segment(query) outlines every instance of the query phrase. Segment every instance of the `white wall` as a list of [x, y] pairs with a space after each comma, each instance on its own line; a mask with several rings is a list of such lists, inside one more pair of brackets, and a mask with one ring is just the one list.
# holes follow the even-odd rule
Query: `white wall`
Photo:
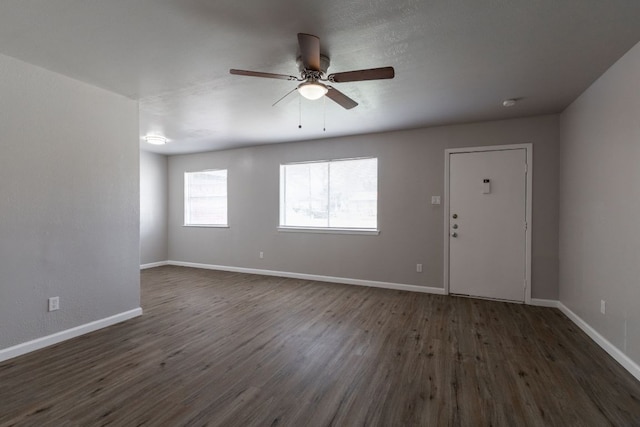
[[[560, 301], [635, 362], [640, 365], [640, 228], [640, 43], [617, 62], [571, 105], [561, 116], [560, 233]], [[600, 314], [601, 300], [606, 300], [606, 314]]]
[[[0, 350], [139, 307], [139, 152], [137, 106], [134, 101], [5, 56], [0, 57]], [[60, 296], [60, 311], [47, 313], [47, 297]]]
[[[510, 144], [532, 142], [534, 147], [533, 242], [532, 297], [557, 300], [558, 249], [557, 242], [558, 220], [558, 115], [432, 128], [313, 141], [300, 142], [169, 157], [169, 260], [280, 271], [443, 288], [444, 206], [431, 206], [430, 197], [444, 194], [444, 149], [457, 147]], [[369, 236], [278, 232], [279, 164], [287, 162], [355, 157], [374, 156], [379, 158], [379, 236]], [[183, 227], [183, 172], [224, 167], [229, 170], [229, 229]], [[416, 273], [416, 263], [423, 263], [423, 273]], [[258, 252], [264, 251], [265, 259], [259, 259]]]
[[167, 235], [168, 185], [168, 162], [166, 156], [144, 151], [140, 151], [140, 265], [166, 261], [168, 256]]

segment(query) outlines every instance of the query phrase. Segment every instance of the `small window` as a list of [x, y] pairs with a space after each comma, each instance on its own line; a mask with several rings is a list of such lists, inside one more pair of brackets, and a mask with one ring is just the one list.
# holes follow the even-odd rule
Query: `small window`
[[184, 224], [188, 226], [228, 226], [227, 209], [227, 170], [204, 170], [206, 171], [188, 172], [184, 173], [185, 191], [185, 201]]
[[288, 164], [281, 165], [280, 174], [280, 227], [329, 229], [334, 230], [377, 230], [377, 158], [364, 158]]

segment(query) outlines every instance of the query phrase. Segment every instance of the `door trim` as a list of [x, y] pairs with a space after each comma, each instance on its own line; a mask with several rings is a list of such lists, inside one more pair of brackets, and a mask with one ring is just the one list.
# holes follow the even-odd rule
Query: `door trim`
[[444, 208], [444, 275], [443, 273], [445, 294], [450, 294], [449, 285], [449, 269], [450, 265], [449, 254], [450, 207], [449, 205], [450, 189], [449, 177], [450, 169], [450, 158], [451, 154], [493, 151], [499, 151], [525, 149], [527, 169], [526, 180], [526, 216], [527, 228], [525, 234], [525, 285], [525, 296], [524, 303], [530, 306], [532, 301], [531, 294], [531, 265], [532, 231], [532, 210], [533, 144], [530, 143], [519, 144], [488, 146], [445, 149]]

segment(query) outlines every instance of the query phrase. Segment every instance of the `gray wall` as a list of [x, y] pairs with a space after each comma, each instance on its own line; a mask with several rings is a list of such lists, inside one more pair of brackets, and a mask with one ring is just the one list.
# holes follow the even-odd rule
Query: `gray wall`
[[168, 162], [166, 156], [144, 151], [140, 151], [140, 265], [165, 261], [168, 259], [167, 232], [168, 190]]
[[[139, 307], [139, 152], [137, 104], [133, 101], [8, 57], [0, 55], [0, 349], [8, 347]], [[61, 308], [55, 312], [47, 313], [47, 297], [59, 296]]]
[[[640, 299], [640, 157], [640, 43], [615, 64], [569, 107], [561, 116], [560, 237], [560, 301], [638, 364], [640, 362], [640, 310], [637, 306]], [[606, 315], [600, 313], [600, 300], [606, 300]]]
[[[169, 157], [169, 260], [272, 270], [443, 288], [443, 206], [431, 206], [431, 195], [444, 195], [444, 152], [445, 148], [523, 143], [532, 142], [534, 147], [533, 244], [532, 297], [537, 298], [558, 299], [558, 186], [558, 115], [432, 128], [322, 140], [272, 145]], [[379, 160], [379, 226], [381, 233], [377, 236], [297, 233], [278, 232], [279, 164], [287, 162], [355, 157], [376, 156]], [[229, 170], [229, 229], [183, 227], [183, 172], [223, 167]], [[423, 263], [423, 273], [416, 273], [416, 263]], [[264, 251], [264, 259], [259, 259], [259, 251]]]

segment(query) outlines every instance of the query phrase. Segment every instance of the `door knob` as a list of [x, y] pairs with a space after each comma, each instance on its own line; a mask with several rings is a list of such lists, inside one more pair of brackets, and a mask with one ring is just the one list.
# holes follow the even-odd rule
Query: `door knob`
[[454, 233], [451, 233], [451, 237], [456, 238], [458, 236], [456, 232], [452, 232]]

